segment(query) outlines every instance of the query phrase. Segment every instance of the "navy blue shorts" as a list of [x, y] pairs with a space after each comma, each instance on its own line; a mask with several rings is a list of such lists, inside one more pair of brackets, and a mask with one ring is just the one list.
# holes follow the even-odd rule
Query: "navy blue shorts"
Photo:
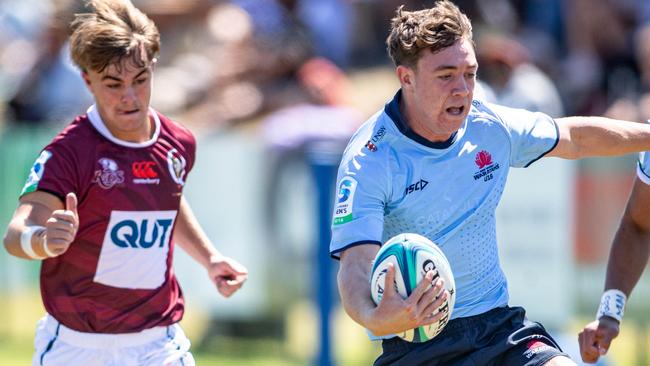
[[567, 357], [541, 324], [530, 321], [525, 317], [525, 310], [520, 307], [500, 307], [479, 315], [451, 320], [440, 334], [430, 341], [422, 343], [410, 343], [396, 337], [382, 341], [383, 354], [375, 361], [374, 366], [395, 365], [412, 366], [419, 365], [434, 366], [438, 365], [453, 366], [541, 366], [554, 357], [562, 355]]

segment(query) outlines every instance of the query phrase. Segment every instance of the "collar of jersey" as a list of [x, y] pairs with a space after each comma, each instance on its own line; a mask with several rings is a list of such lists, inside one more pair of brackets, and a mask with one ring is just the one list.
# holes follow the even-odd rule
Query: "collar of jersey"
[[441, 150], [447, 149], [454, 144], [458, 138], [458, 131], [453, 133], [448, 140], [440, 142], [433, 142], [421, 136], [408, 127], [408, 125], [404, 117], [400, 111], [399, 106], [402, 101], [402, 90], [399, 89], [392, 100], [388, 103], [386, 105], [384, 109], [385, 113], [389, 116], [401, 133], [412, 140], [420, 144], [430, 148]]
[[95, 103], [88, 108], [87, 113], [89, 120], [95, 129], [103, 136], [110, 141], [116, 144], [127, 147], [136, 148], [141, 148], [150, 146], [154, 144], [158, 138], [160, 131], [160, 126], [161, 124], [157, 113], [149, 106], [149, 114], [153, 116], [155, 128], [152, 138], [147, 141], [139, 143], [126, 141], [117, 138], [108, 130], [97, 109]]

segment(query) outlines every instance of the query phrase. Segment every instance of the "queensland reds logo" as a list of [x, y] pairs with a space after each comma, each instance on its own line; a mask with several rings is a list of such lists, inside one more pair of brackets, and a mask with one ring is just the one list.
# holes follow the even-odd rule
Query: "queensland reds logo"
[[182, 186], [185, 184], [184, 180], [186, 173], [186, 160], [174, 147], [168, 151], [167, 156], [168, 169], [172, 179], [178, 184]]
[[476, 154], [475, 161], [480, 170], [487, 166], [492, 164], [492, 158], [489, 152], [482, 150]]
[[124, 182], [124, 171], [118, 169], [118, 165], [114, 160], [107, 158], [102, 158], [98, 160], [98, 162], [102, 168], [101, 170], [96, 170], [94, 176], [93, 182], [98, 184], [101, 187], [105, 189], [109, 189], [116, 185]]

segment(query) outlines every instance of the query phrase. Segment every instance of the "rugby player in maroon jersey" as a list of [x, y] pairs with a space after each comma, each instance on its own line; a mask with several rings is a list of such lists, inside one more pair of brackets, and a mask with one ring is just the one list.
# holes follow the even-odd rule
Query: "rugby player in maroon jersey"
[[178, 245], [203, 267], [221, 295], [229, 298], [247, 280], [247, 270], [235, 260], [220, 254], [200, 227], [183, 195], [184, 184], [195, 160], [195, 139], [189, 130], [149, 107], [154, 67], [159, 49], [159, 33], [154, 23], [127, 0], [90, 0], [88, 13], [77, 14], [72, 24], [71, 54], [96, 103], [65, 128], [41, 152], [32, 169], [4, 238], [5, 247], [10, 254], [21, 258], [42, 260], [40, 280], [42, 300], [47, 313], [37, 326], [33, 365], [193, 365], [194, 361], [189, 349], [190, 343], [178, 325], [184, 313], [183, 296], [172, 267], [174, 245]]

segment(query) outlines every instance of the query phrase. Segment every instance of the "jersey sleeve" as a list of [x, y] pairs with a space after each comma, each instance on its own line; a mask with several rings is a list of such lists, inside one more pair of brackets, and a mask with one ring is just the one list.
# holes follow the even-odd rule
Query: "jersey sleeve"
[[184, 141], [185, 148], [187, 152], [188, 160], [187, 164], [188, 172], [192, 169], [195, 163], [196, 159], [197, 143], [196, 138], [192, 132], [188, 128], [184, 128], [186, 135]]
[[72, 151], [68, 149], [59, 140], [59, 143], [53, 143], [43, 149], [30, 170], [28, 177], [20, 195], [21, 196], [37, 190], [48, 192], [64, 200], [66, 195], [71, 192], [79, 193], [77, 181], [79, 176], [77, 168], [79, 165]]
[[383, 226], [384, 208], [387, 200], [389, 189], [388, 168], [380, 162], [381, 158], [377, 156], [371, 157], [359, 153], [348, 158], [344, 157], [339, 169], [337, 181], [332, 222], [332, 239], [330, 245], [330, 253], [332, 257], [338, 259], [343, 251], [356, 245], [371, 243], [381, 245]]
[[495, 112], [504, 125], [509, 136], [511, 148], [510, 162], [510, 166], [515, 167], [528, 167], [534, 162], [541, 158], [553, 149], [559, 141], [559, 131], [556, 122], [549, 116], [543, 113], [511, 108], [492, 104], [490, 104], [490, 108]]

